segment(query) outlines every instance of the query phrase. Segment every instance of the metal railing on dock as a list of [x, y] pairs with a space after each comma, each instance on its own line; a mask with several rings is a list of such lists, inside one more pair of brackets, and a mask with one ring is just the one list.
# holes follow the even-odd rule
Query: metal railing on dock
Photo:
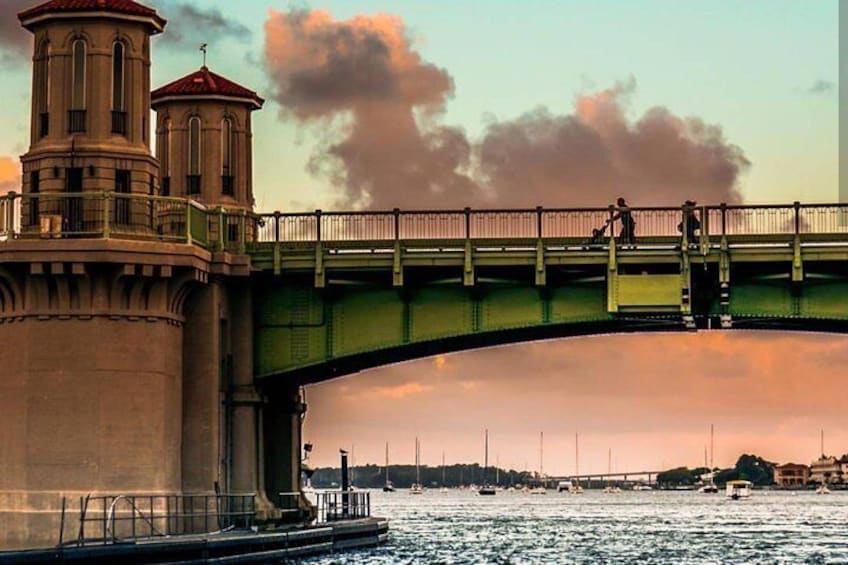
[[371, 516], [370, 493], [365, 491], [316, 491], [317, 503], [317, 523], [323, 523], [366, 518]]
[[79, 498], [79, 515], [75, 518], [71, 517], [64, 500], [59, 539], [59, 545], [97, 545], [167, 536], [210, 533], [238, 529], [251, 529], [256, 519], [255, 494], [248, 494], [114, 495], [87, 496]]

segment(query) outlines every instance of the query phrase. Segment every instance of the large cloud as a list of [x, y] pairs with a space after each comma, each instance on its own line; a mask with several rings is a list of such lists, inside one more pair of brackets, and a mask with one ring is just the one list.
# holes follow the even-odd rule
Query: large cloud
[[741, 149], [726, 142], [720, 129], [695, 118], [680, 118], [664, 108], [652, 108], [633, 123], [626, 117], [627, 97], [634, 87], [634, 82], [577, 98], [571, 115], [555, 115], [541, 108], [513, 120], [491, 123], [479, 143], [471, 143], [461, 129], [444, 125], [438, 119], [455, 88], [449, 72], [421, 59], [400, 18], [381, 14], [336, 21], [325, 11], [270, 12], [266, 27], [266, 64], [283, 117], [318, 126], [323, 135], [310, 163], [311, 172], [325, 176], [342, 189], [341, 205], [377, 208], [412, 207], [605, 205], [622, 193], [638, 204], [672, 204], [691, 197], [712, 201], [738, 202], [737, 179], [749, 164]]
[[424, 61], [412, 47], [401, 19], [389, 15], [361, 16], [338, 23], [325, 11], [313, 11], [271, 12], [266, 25], [266, 57], [268, 69], [276, 90], [275, 97], [287, 114], [302, 122], [315, 122], [326, 128], [326, 140], [311, 162], [312, 171], [323, 171], [343, 189], [345, 203], [381, 207], [398, 205], [405, 196], [414, 195], [416, 206], [433, 206], [474, 200], [480, 188], [463, 172], [470, 164], [471, 148], [462, 130], [433, 124], [453, 90], [453, 81], [446, 71]]
[[686, 198], [694, 197], [711, 202], [738, 202], [737, 178], [750, 165], [741, 149], [726, 142], [719, 127], [709, 125], [696, 118], [680, 118], [661, 106], [652, 108], [632, 124], [625, 114], [627, 97], [636, 86], [632, 81], [598, 93], [577, 97], [573, 114], [558, 117], [541, 108], [517, 119], [490, 125], [480, 148], [482, 172], [498, 196], [499, 204], [510, 206], [529, 206], [540, 204], [555, 206], [588, 206], [608, 203], [623, 194], [639, 205], [675, 204]]

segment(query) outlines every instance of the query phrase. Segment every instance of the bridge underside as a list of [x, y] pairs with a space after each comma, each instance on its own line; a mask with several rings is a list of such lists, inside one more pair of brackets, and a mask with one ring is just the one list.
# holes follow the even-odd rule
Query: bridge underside
[[803, 277], [793, 277], [792, 260], [759, 260], [729, 264], [701, 255], [682, 259], [679, 252], [658, 257], [635, 252], [620, 252], [613, 269], [604, 253], [595, 262], [547, 267], [544, 284], [539, 284], [532, 267], [521, 265], [493, 265], [475, 268], [473, 285], [464, 280], [462, 269], [441, 266], [405, 268], [402, 287], [394, 284], [391, 271], [377, 267], [327, 270], [324, 287], [316, 286], [312, 271], [304, 270], [254, 276], [256, 373], [264, 387], [314, 383], [368, 368], [447, 352], [540, 339], [628, 332], [648, 332], [723, 328], [841, 331], [848, 329], [848, 278], [844, 262], [827, 258], [806, 263]]

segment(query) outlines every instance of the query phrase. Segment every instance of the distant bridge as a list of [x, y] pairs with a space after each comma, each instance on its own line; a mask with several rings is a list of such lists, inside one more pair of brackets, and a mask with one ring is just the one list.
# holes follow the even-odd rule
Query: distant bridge
[[550, 483], [576, 481], [585, 482], [615, 480], [626, 482], [630, 481], [651, 484], [655, 484], [657, 475], [663, 471], [630, 471], [626, 472], [595, 473], [545, 477], [538, 479], [543, 482], [546, 481]]

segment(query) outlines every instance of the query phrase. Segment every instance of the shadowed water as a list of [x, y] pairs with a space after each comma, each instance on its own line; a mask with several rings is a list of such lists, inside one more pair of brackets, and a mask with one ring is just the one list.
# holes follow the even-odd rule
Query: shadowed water
[[393, 564], [414, 563], [475, 564], [492, 563], [509, 564], [542, 563], [573, 564], [613, 563], [618, 564], [848, 564], [848, 491], [822, 496], [809, 492], [755, 491], [752, 499], [734, 502], [726, 499], [723, 493], [710, 495], [693, 492], [624, 492], [613, 495], [591, 490], [581, 495], [560, 494], [532, 495], [516, 492], [499, 492], [495, 497], [481, 497], [472, 491], [430, 492], [415, 497], [402, 490], [395, 493], [372, 492], [372, 515], [390, 518], [389, 543], [374, 549], [309, 559], [312, 564]]

